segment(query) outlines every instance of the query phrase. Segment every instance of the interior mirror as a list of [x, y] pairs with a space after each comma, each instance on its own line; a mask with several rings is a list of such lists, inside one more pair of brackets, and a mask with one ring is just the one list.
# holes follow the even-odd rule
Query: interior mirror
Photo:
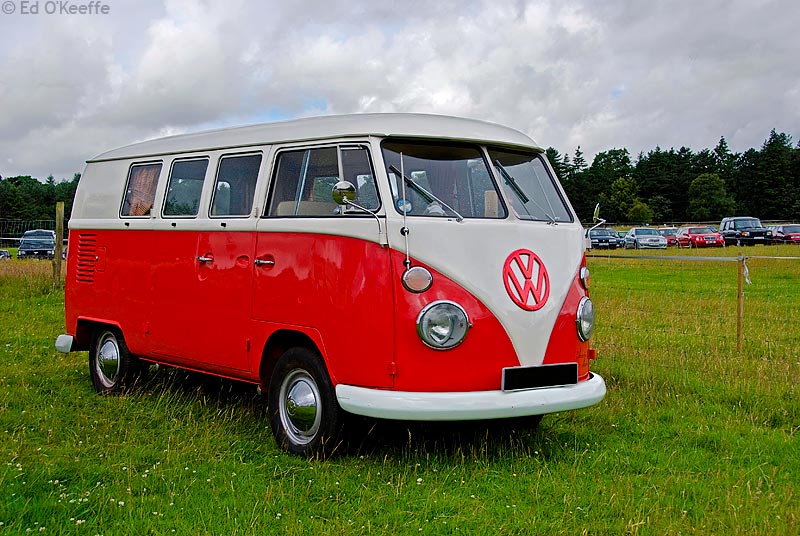
[[593, 222], [597, 222], [599, 218], [600, 207], [599, 203], [597, 203], [594, 209], [593, 216]]
[[353, 202], [356, 198], [356, 189], [353, 183], [346, 181], [339, 181], [333, 186], [332, 195], [333, 201], [338, 205], [346, 205], [348, 201]]

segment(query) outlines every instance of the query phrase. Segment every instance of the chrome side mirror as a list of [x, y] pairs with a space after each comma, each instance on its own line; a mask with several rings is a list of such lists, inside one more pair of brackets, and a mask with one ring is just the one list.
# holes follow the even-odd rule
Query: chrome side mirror
[[332, 190], [332, 197], [334, 202], [338, 205], [346, 205], [355, 201], [356, 197], [356, 189], [353, 183], [346, 181], [339, 181], [334, 186]]
[[593, 221], [594, 225], [586, 230], [584, 237], [588, 240], [590, 231], [595, 229], [606, 223], [606, 220], [599, 217], [599, 211], [600, 207], [599, 203], [597, 203], [594, 210], [593, 217]]

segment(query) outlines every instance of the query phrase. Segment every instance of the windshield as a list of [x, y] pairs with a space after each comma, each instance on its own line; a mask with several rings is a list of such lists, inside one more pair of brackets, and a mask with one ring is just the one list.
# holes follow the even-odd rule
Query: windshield
[[713, 234], [714, 232], [708, 227], [695, 227], [689, 229], [688, 234]]
[[638, 236], [660, 236], [660, 235], [657, 230], [653, 229], [650, 229], [644, 228], [642, 229], [637, 229], [634, 233]]
[[20, 248], [43, 248], [48, 247], [53, 248], [55, 241], [53, 234], [49, 232], [39, 232], [29, 231], [24, 233], [20, 241]]
[[734, 221], [734, 229], [758, 228], [762, 227], [760, 220], [756, 218], [747, 218], [743, 219]]
[[676, 233], [676, 229], [661, 229], [660, 228], [659, 233], [664, 236], [674, 236]]
[[616, 234], [611, 231], [607, 229], [595, 229], [590, 231], [590, 236], [594, 237], [595, 236], [616, 236]]
[[[479, 147], [468, 144], [397, 140], [385, 140], [382, 144], [382, 151], [396, 210], [401, 213], [405, 210], [408, 216], [427, 216], [475, 218], [506, 218], [507, 211]], [[406, 178], [404, 182], [400, 177], [401, 169]], [[403, 201], [405, 188], [405, 207]]]
[[786, 233], [800, 233], [800, 225], [788, 225], [783, 227], [783, 232]]
[[533, 153], [517, 152], [503, 149], [489, 148], [490, 159], [497, 170], [504, 190], [514, 210], [521, 219], [527, 219], [537, 221], [560, 222], [572, 222], [573, 218], [553, 179], [550, 175], [540, 155]]

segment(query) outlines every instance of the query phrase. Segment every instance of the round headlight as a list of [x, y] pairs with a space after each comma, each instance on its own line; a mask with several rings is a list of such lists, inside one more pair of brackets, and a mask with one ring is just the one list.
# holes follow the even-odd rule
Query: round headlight
[[442, 350], [453, 348], [464, 340], [470, 327], [469, 321], [465, 311], [456, 303], [442, 300], [431, 303], [422, 309], [417, 320], [417, 329], [419, 337], [428, 346], [435, 349]]
[[583, 297], [580, 302], [577, 310], [576, 321], [578, 335], [581, 341], [586, 341], [591, 337], [594, 327], [595, 315], [592, 301], [587, 297]]

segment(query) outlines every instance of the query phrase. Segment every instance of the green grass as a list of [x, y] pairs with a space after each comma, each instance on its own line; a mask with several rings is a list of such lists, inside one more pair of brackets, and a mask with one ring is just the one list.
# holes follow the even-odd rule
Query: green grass
[[[600, 317], [595, 338], [599, 357], [592, 367], [607, 379], [608, 393], [603, 403], [585, 410], [547, 416], [534, 433], [517, 424], [431, 425], [373, 422], [349, 454], [326, 461], [295, 458], [278, 450], [268, 430], [265, 401], [249, 386], [163, 368], [138, 390], [120, 397], [98, 397], [92, 390], [85, 353], [59, 354], [52, 348], [55, 337], [63, 331], [63, 292], [52, 286], [50, 262], [22, 261], [0, 264], [0, 534], [266, 534], [797, 534], [800, 529], [800, 470], [798, 381], [800, 366], [796, 320], [800, 311], [800, 261], [749, 259], [751, 285], [746, 288], [745, 346], [736, 353], [736, 263], [645, 261], [626, 251], [630, 259], [590, 258], [593, 297]], [[748, 248], [745, 254], [800, 255], [800, 249]]]

